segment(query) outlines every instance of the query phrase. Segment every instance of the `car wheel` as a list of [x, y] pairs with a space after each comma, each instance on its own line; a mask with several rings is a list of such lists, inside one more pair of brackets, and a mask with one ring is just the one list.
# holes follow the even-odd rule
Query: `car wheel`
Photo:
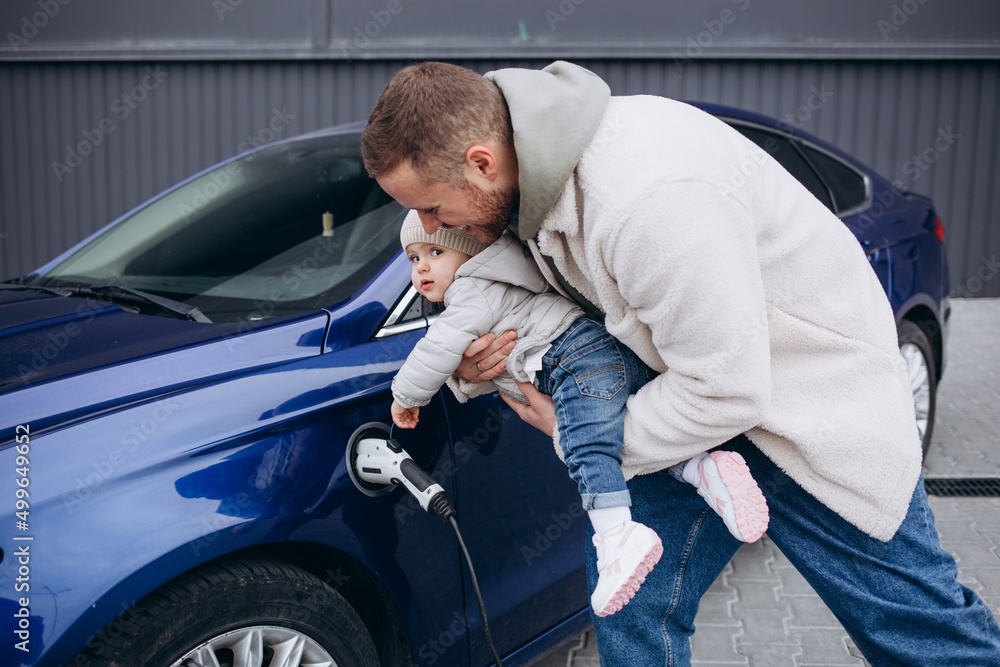
[[258, 559], [225, 561], [207, 565], [183, 576], [151, 594], [121, 616], [88, 645], [85, 664], [120, 667], [307, 667], [378, 666], [377, 652], [367, 630], [347, 601], [319, 578], [281, 561]]
[[923, 455], [926, 458], [932, 435], [936, 403], [936, 372], [934, 358], [930, 342], [926, 334], [920, 326], [910, 321], [902, 321], [898, 328], [898, 339], [900, 350], [906, 365], [914, 402], [918, 432], [921, 438]]

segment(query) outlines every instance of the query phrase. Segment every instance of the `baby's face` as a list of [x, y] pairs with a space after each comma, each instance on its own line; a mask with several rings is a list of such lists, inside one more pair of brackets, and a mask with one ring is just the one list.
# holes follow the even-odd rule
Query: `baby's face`
[[426, 243], [414, 243], [407, 246], [406, 252], [411, 262], [411, 279], [412, 283], [419, 293], [430, 301], [435, 302], [443, 301], [445, 292], [452, 283], [457, 269], [463, 264], [470, 259], [470, 255], [458, 251], [444, 246]]

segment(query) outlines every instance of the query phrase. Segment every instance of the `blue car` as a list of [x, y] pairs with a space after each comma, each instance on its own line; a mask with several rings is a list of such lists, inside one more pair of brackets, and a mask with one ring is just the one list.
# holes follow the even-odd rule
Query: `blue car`
[[[0, 284], [0, 522], [0, 665], [156, 666], [485, 665], [492, 661], [469, 575], [451, 527], [426, 513], [403, 490], [355, 484], [345, 452], [363, 436], [389, 437], [390, 381], [437, 311], [414, 291], [397, 235], [405, 212], [367, 176], [359, 156], [360, 123], [309, 134], [251, 151], [195, 176], [126, 215], [32, 274]], [[576, 489], [548, 439], [522, 422], [495, 393], [461, 404], [444, 390], [422, 412], [418, 429], [391, 434], [451, 497], [485, 600], [491, 634], [507, 665], [524, 664], [588, 624], [590, 617], [583, 565], [586, 520]], [[702, 105], [768, 151], [836, 213], [858, 238], [892, 302], [926, 448], [933, 421], [935, 389], [944, 365], [948, 281], [942, 225], [929, 198], [893, 189], [886, 181], [837, 149], [779, 122], [733, 109]]]

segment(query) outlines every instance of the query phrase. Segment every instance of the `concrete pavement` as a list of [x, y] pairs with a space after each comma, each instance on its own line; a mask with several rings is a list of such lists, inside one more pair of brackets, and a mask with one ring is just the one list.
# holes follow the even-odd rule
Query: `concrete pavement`
[[[754, 544], [744, 546], [705, 595], [695, 623], [697, 629], [692, 642], [693, 665], [742, 665], [758, 667], [821, 667], [862, 666], [867, 664], [836, 618], [777, 548], [766, 537]], [[1000, 299], [953, 300], [947, 363], [938, 394], [934, 433], [924, 470], [925, 478], [1000, 477]], [[929, 497], [943, 546], [957, 558], [960, 581], [982, 597], [994, 614], [1000, 616], [1000, 498], [996, 497]], [[534, 663], [533, 667], [586, 667], [599, 665], [592, 629], [566, 643]]]

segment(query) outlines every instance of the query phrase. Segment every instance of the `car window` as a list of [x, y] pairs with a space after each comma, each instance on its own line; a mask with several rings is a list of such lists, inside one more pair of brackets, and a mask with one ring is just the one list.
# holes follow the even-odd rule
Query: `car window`
[[781, 135], [742, 125], [734, 124], [734, 128], [767, 152], [773, 157], [829, 209], [835, 210], [827, 187], [797, 149], [788, 139]]
[[832, 156], [808, 146], [803, 146], [803, 150], [809, 160], [823, 179], [829, 186], [833, 194], [837, 213], [842, 215], [846, 212], [865, 205], [868, 197], [868, 188], [864, 177], [856, 171]]
[[427, 327], [444, 311], [444, 304], [440, 302], [433, 302], [429, 301], [418, 293], [412, 285], [406, 288], [395, 304], [390, 310], [375, 336], [376, 339], [383, 338]]
[[[145, 206], [53, 268], [42, 279], [42, 284], [88, 285], [113, 282], [199, 307], [214, 322], [262, 319], [330, 306], [349, 297], [370, 280], [398, 250], [398, 234], [405, 212], [364, 171], [356, 134], [315, 137], [269, 147], [212, 170]], [[324, 235], [324, 221], [332, 222], [332, 228]]]

